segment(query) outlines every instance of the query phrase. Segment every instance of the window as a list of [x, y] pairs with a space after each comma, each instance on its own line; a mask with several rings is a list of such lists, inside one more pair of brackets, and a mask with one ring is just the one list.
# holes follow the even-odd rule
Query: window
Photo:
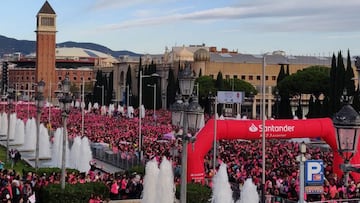
[[272, 80], [275, 81], [276, 80], [276, 76], [272, 76]]
[[268, 80], [269, 78], [269, 76], [265, 76], [265, 80]]
[[233, 75], [233, 78], [236, 79], [239, 77], [237, 75]]
[[61, 82], [62, 78], [60, 75], [58, 78]]
[[228, 81], [230, 79], [230, 75], [226, 75], [225, 77]]
[[73, 80], [76, 81], [77, 79], [77, 77], [73, 77]]
[[261, 78], [258, 74], [258, 76], [256, 76], [256, 80], [261, 80]]
[[245, 75], [241, 75], [241, 80], [246, 80], [246, 76]]
[[50, 17], [41, 17], [41, 25], [44, 26], [54, 26], [55, 23], [54, 18]]
[[249, 80], [253, 80], [253, 76], [251, 74], [249, 77]]

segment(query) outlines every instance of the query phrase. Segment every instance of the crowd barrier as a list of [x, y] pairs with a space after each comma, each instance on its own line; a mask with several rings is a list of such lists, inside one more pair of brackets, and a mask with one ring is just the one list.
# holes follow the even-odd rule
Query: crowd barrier
[[347, 199], [331, 200], [321, 201], [311, 202], [314, 203], [360, 203], [360, 199], [356, 198], [358, 199]]
[[91, 145], [91, 149], [93, 157], [94, 158], [122, 169], [127, 170], [128, 170], [137, 165], [139, 165], [139, 161], [138, 157], [134, 154], [130, 154], [127, 152], [117, 151], [119, 152], [114, 152], [107, 144], [97, 143], [92, 143]]

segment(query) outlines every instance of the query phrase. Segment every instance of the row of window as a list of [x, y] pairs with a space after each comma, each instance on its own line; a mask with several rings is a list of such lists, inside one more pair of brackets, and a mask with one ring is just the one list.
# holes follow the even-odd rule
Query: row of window
[[[78, 77], [74, 76], [72, 81], [77, 81], [77, 78]], [[59, 81], [61, 81], [63, 79], [62, 76], [58, 76]], [[90, 81], [91, 81], [91, 77], [88, 77], [87, 80]], [[82, 82], [83, 78], [83, 77], [81, 77], [80, 79]]]
[[[252, 75], [241, 75], [240, 79], [243, 80], [253, 81], [254, 80], [261, 80], [261, 76], [259, 75], [254, 76]], [[269, 77], [270, 77], [272, 81], [276, 81], [276, 77], [278, 76], [268, 76], [266, 74], [265, 79], [265, 80], [269, 80]], [[230, 75], [225, 75], [225, 79], [229, 80], [230, 79]], [[238, 79], [238, 76], [237, 75], [233, 75], [234, 80], [235, 79]], [[210, 75], [210, 78], [211, 76], [214, 80], [215, 76], [214, 75]]]

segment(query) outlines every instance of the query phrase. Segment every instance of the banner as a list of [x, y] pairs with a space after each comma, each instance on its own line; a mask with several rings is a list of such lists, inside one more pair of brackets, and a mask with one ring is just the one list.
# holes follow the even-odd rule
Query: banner
[[226, 104], [241, 103], [239, 104], [243, 103], [244, 99], [244, 95], [245, 95], [243, 91], [218, 91], [217, 94], [218, 103], [224, 103]]

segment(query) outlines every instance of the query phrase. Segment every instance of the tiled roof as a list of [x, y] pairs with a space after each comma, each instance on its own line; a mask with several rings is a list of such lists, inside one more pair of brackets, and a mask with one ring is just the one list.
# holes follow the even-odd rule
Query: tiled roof
[[38, 13], [47, 14], [56, 14], [52, 7], [51, 6], [48, 2], [49, 1], [45, 1], [44, 5], [42, 7]]
[[[287, 56], [274, 54], [272, 55], [267, 55], [266, 58], [266, 63], [269, 64], [307, 64], [328, 65], [328, 67], [331, 63], [331, 57], [327, 57], [305, 56]], [[211, 51], [210, 56], [210, 61], [217, 62], [241, 63], [247, 63], [251, 64], [254, 63], [259, 64], [257, 63], [262, 63], [263, 59], [263, 55], [242, 54], [220, 53], [212, 53]]]

